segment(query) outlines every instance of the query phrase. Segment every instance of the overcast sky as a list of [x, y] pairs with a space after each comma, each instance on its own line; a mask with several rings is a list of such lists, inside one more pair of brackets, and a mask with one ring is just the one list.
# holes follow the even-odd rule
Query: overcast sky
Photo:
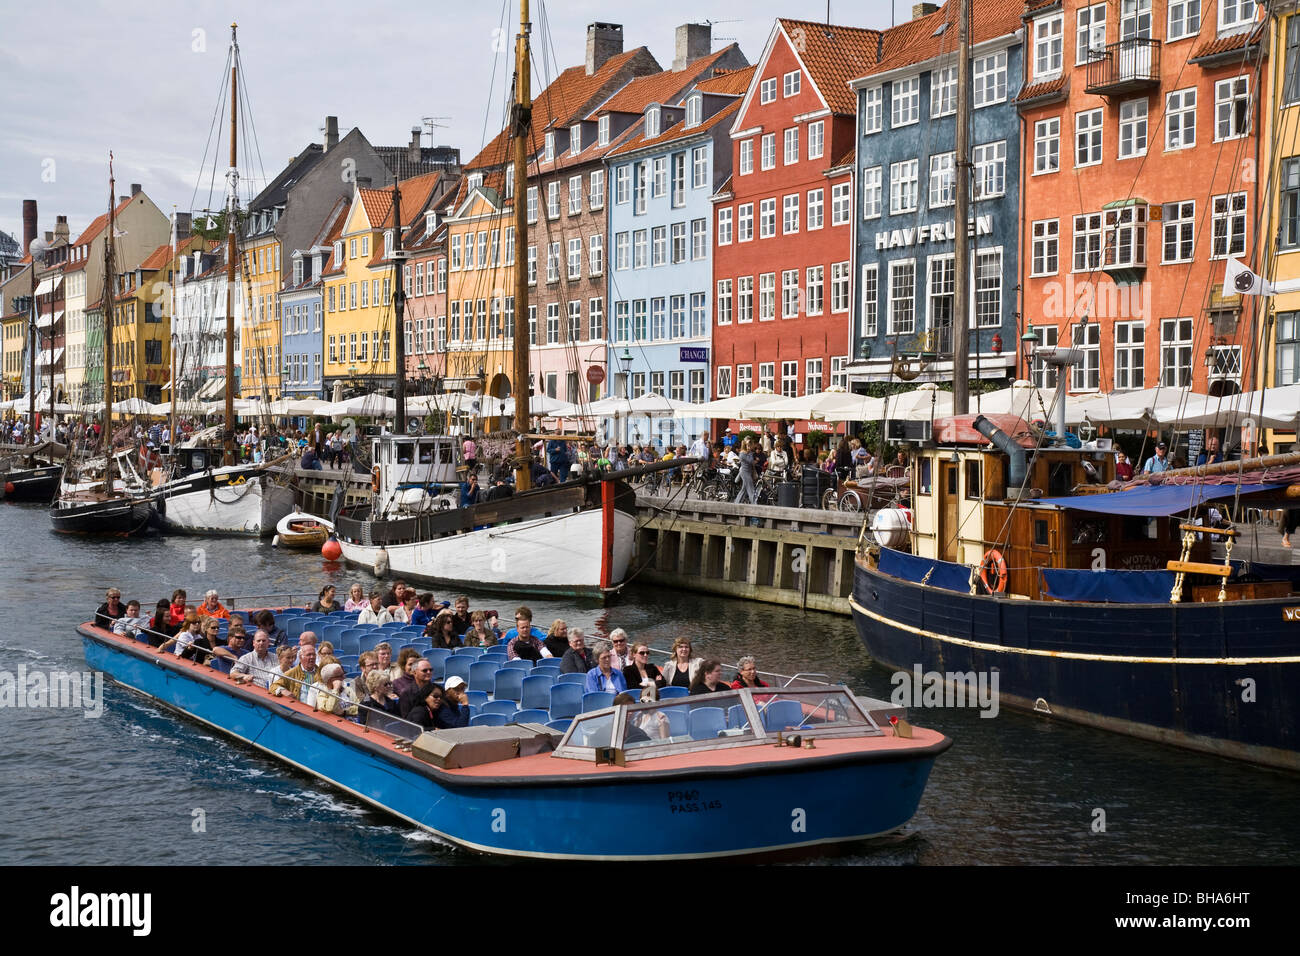
[[[41, 232], [53, 230], [56, 215], [68, 214], [72, 239], [108, 206], [107, 157], [111, 147], [119, 195], [138, 181], [163, 212], [208, 207], [213, 159], [202, 162], [220, 92], [230, 81], [224, 73], [231, 21], [237, 21], [240, 50], [257, 142], [241, 145], [241, 171], [248, 177], [273, 177], [307, 143], [321, 141], [325, 115], [338, 115], [342, 134], [357, 125], [374, 145], [404, 145], [424, 117], [438, 117], [432, 140], [459, 148], [466, 162], [500, 126], [518, 13], [517, 0], [462, 3], [371, 0], [364, 4], [286, 0], [244, 2], [113, 0], [70, 0], [46, 5], [5, 0], [0, 39], [0, 228], [21, 241], [21, 201], [37, 198]], [[824, 20], [827, 0], [660, 0], [643, 6], [576, 0], [532, 1], [534, 59], [546, 77], [585, 58], [585, 24], [598, 20], [623, 23], [626, 49], [646, 44], [663, 68], [671, 67], [676, 24], [713, 20], [716, 49], [735, 39], [751, 62], [756, 60], [777, 16]], [[832, 21], [855, 26], [889, 26], [891, 0], [834, 0], [830, 5]], [[894, 0], [900, 20], [910, 18], [911, 0]], [[223, 128], [218, 169], [228, 162], [228, 144]], [[219, 171], [214, 202], [220, 204]], [[534, 76], [535, 92], [545, 77]]]

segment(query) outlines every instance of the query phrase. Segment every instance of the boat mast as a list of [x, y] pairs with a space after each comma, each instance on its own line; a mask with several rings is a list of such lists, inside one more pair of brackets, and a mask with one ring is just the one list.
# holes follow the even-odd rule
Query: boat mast
[[512, 115], [512, 134], [514, 149], [514, 220], [516, 239], [514, 334], [513, 375], [515, 404], [514, 424], [516, 432], [515, 488], [520, 491], [531, 488], [531, 448], [528, 438], [530, 383], [528, 324], [528, 296], [527, 271], [518, 260], [524, 258], [518, 254], [527, 248], [526, 203], [528, 144], [532, 132], [531, 113], [531, 93], [528, 0], [520, 0], [520, 24], [516, 47], [515, 102]]
[[105, 240], [104, 286], [102, 304], [104, 327], [103, 345], [104, 357], [104, 425], [101, 439], [104, 446], [106, 463], [105, 476], [105, 493], [111, 496], [113, 489], [113, 449], [111, 429], [113, 401], [113, 336], [115, 269], [114, 247], [115, 227], [115, 211], [114, 207], [115, 183], [112, 167], [112, 154], [110, 150], [110, 180], [108, 221]]
[[176, 397], [178, 392], [176, 347], [177, 339], [175, 332], [177, 325], [175, 284], [179, 280], [178, 273], [177, 250], [178, 246], [177, 231], [177, 213], [175, 204], [173, 204], [172, 224], [171, 273], [169, 277], [170, 297], [170, 313], [171, 331], [169, 337], [169, 346], [171, 362], [171, 380], [168, 437], [170, 446], [174, 446], [176, 430]]
[[[27, 437], [27, 444], [34, 444], [37, 439], [35, 421], [35, 397], [38, 380], [36, 358], [36, 351], [38, 347], [38, 330], [37, 325], [38, 309], [37, 304], [36, 255], [29, 247], [31, 278], [30, 321], [29, 338], [29, 363], [30, 367], [28, 388], [29, 406]], [[29, 245], [36, 246], [36, 240]]]
[[237, 204], [237, 113], [238, 109], [237, 76], [238, 49], [236, 37], [237, 23], [231, 23], [230, 161], [227, 176], [227, 245], [226, 346], [225, 378], [224, 465], [235, 465], [233, 384], [234, 376], [234, 297], [236, 290], [235, 269], [237, 250], [236, 244]]
[[969, 341], [968, 324], [969, 302], [969, 256], [968, 233], [970, 176], [969, 147], [970, 104], [969, 0], [958, 0], [958, 45], [956, 134], [954, 163], [955, 193], [954, 305], [952, 323], [953, 381], [954, 414], [963, 415], [969, 412]]
[[403, 267], [401, 201], [399, 183], [395, 175], [393, 204], [394, 216], [394, 283], [393, 304], [394, 308], [395, 382], [394, 397], [396, 403], [393, 434], [405, 434], [407, 430], [405, 387], [404, 377], [405, 373], [404, 316], [405, 301]]

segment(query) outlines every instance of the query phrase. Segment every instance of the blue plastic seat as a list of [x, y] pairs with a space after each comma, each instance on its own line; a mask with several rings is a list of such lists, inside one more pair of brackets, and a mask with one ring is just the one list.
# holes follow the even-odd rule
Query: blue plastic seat
[[526, 659], [518, 659], [509, 660], [502, 666], [506, 668], [513, 668], [523, 670], [532, 670], [533, 666], [533, 662]]
[[359, 664], [359, 655], [351, 655], [341, 654], [336, 656], [337, 661], [346, 668], [350, 667], [355, 669]]
[[775, 700], [768, 704], [762, 712], [765, 731], [775, 732], [784, 730], [789, 727], [798, 727], [803, 721], [803, 709], [801, 703], [796, 700]]
[[549, 689], [549, 712], [552, 719], [571, 718], [582, 712], [582, 701], [584, 690], [583, 685], [565, 682], [557, 682]]
[[[472, 659], [452, 655], [441, 661], [444, 681], [454, 676], [459, 677], [469, 683], [471, 687], [475, 686], [471, 680], [472, 670], [471, 672]], [[438, 670], [438, 665], [434, 664], [434, 670]]]
[[484, 654], [484, 648], [467, 646], [457, 649], [456, 653], [467, 656], [471, 656], [477, 659], [482, 657]]
[[727, 727], [731, 729], [743, 729], [747, 727], [748, 719], [743, 704], [737, 704], [727, 708]]
[[597, 692], [584, 693], [582, 700], [582, 713], [586, 713], [608, 707], [612, 705], [615, 694], [601, 691]]
[[550, 658], [543, 658], [533, 664], [534, 669], [543, 668], [553, 668], [557, 670], [562, 666], [562, 658], [552, 657]]
[[549, 720], [549, 715], [547, 711], [542, 709], [523, 709], [516, 712], [511, 719], [510, 723], [535, 723], [544, 724]]
[[683, 698], [689, 696], [689, 689], [684, 687], [673, 685], [669, 685], [659, 689], [659, 699]]
[[468, 663], [468, 681], [470, 689], [492, 694], [495, 689], [495, 674], [499, 668], [496, 661], [477, 661], [469, 662], [465, 659]]
[[454, 654], [450, 649], [442, 648], [432, 649], [434, 648], [427, 648], [423, 650], [423, 656], [430, 661], [435, 663], [435, 669], [438, 662], [444, 663]]
[[472, 704], [467, 704], [469, 709], [472, 723], [473, 717], [478, 716], [481, 711], [481, 705], [474, 703]]
[[425, 649], [415, 644], [404, 644], [397, 648], [397, 655], [400, 655], [401, 652], [408, 649], [414, 650], [421, 653], [422, 657]]
[[381, 625], [381, 629], [386, 630], [400, 630], [407, 626], [405, 622], [395, 621], [391, 621]]
[[508, 721], [507, 715], [498, 713], [481, 713], [470, 718], [470, 726], [504, 726]]
[[546, 722], [546, 726], [561, 733], [566, 733], [573, 722], [570, 718], [563, 718], [561, 719], [553, 719]]
[[562, 673], [556, 680], [556, 684], [569, 683], [577, 684], [581, 686], [585, 686], [586, 675], [582, 673]]
[[556, 676], [548, 673], [542, 674], [534, 673], [524, 678], [522, 685], [521, 707], [547, 710], [550, 705], [550, 688], [554, 685]]
[[661, 708], [661, 712], [667, 716], [669, 721], [670, 735], [674, 737], [688, 736], [689, 732], [689, 717], [690, 711], [688, 707], [681, 705]]
[[494, 698], [499, 700], [506, 699], [518, 702], [522, 696], [522, 683], [527, 672], [517, 668], [506, 667], [497, 669], [495, 676]]
[[489, 701], [489, 697], [487, 693], [479, 690], [470, 690], [466, 692], [466, 699], [468, 704], [480, 708]]
[[[357, 640], [358, 652], [373, 651], [378, 644], [388, 640], [381, 632], [358, 628], [345, 632], [344, 639], [354, 638]], [[397, 654], [393, 654], [394, 660]]]
[[503, 660], [508, 658], [508, 650], [505, 644], [497, 644], [482, 649], [485, 656], [500, 656]]
[[304, 617], [296, 617], [288, 619], [281, 619], [279, 622], [280, 626], [284, 629], [290, 642], [296, 642], [298, 638], [304, 630], [310, 630], [309, 623]]
[[725, 715], [722, 707], [710, 706], [703, 706], [690, 711], [688, 725], [691, 738], [697, 740], [714, 739], [725, 727]]
[[481, 713], [503, 714], [510, 718], [518, 709], [516, 702], [509, 700], [493, 700], [481, 706]]

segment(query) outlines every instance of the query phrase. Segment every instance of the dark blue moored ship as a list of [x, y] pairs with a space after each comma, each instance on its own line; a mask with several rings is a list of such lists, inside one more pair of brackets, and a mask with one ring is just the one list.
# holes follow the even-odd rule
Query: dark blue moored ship
[[1201, 524], [1216, 498], [1261, 508], [1281, 500], [1300, 478], [1300, 454], [1173, 471], [1122, 486], [1111, 482], [1113, 466], [1105, 441], [1075, 449], [1056, 444], [1014, 416], [962, 416], [940, 420], [911, 465], [912, 512], [881, 512], [876, 519], [876, 544], [858, 554], [851, 605], [860, 637], [876, 662], [900, 670], [998, 672], [1001, 704], [1117, 732], [1270, 766], [1300, 771], [1300, 588], [1293, 568], [1231, 561], [1209, 562], [1211, 538], [1232, 542], [1236, 532]]

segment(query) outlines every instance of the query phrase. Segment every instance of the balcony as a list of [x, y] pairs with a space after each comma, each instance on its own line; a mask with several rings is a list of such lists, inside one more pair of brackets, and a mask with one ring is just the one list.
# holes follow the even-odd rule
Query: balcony
[[1158, 87], [1160, 82], [1160, 40], [1135, 36], [1091, 52], [1087, 65], [1086, 93], [1107, 96], [1121, 95]]

